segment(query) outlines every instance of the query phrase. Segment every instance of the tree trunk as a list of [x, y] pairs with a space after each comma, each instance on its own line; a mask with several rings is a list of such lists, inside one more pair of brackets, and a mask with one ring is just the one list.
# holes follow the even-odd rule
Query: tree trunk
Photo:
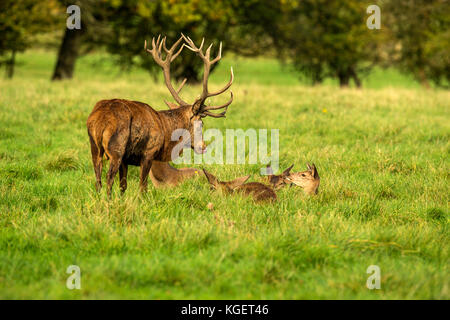
[[426, 72], [422, 69], [421, 68], [418, 72], [418, 77], [421, 84], [421, 85], [427, 89], [431, 88], [430, 87], [430, 85], [425, 73]]
[[312, 78], [313, 85], [318, 85], [322, 83], [323, 82], [322, 73], [320, 72], [313, 72], [312, 77]]
[[72, 78], [75, 65], [77, 59], [79, 55], [79, 50], [83, 33], [83, 29], [79, 30], [76, 29], [70, 30], [66, 27], [62, 43], [59, 50], [57, 64], [56, 64], [52, 78], [52, 80], [59, 80], [68, 79]]
[[338, 73], [338, 75], [339, 83], [341, 88], [350, 86], [349, 85], [349, 81], [350, 77], [348, 73], [349, 72], [347, 72], [342, 71]]
[[358, 76], [354, 69], [354, 68], [349, 69], [351, 70], [351, 77], [354, 81], [357, 88], [361, 88], [362, 84], [361, 81]]
[[16, 52], [17, 51], [13, 50], [10, 58], [7, 62], [6, 60], [6, 78], [11, 79], [12, 79], [14, 74], [15, 60]]

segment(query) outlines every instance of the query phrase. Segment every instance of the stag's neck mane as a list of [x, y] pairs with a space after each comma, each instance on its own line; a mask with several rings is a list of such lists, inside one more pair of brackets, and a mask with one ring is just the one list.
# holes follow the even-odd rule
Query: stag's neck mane
[[164, 124], [167, 130], [171, 134], [173, 130], [183, 128], [188, 129], [191, 124], [190, 119], [192, 115], [191, 106], [183, 106], [176, 109], [164, 110], [157, 112], [159, 113]]
[[167, 110], [159, 111], [160, 118], [164, 129], [164, 144], [160, 158], [161, 161], [168, 161], [172, 160], [172, 151], [175, 146], [179, 143], [179, 140], [172, 141], [172, 133], [177, 129], [184, 129], [189, 130], [191, 125], [190, 117], [192, 116], [191, 106], [184, 106], [176, 109]]

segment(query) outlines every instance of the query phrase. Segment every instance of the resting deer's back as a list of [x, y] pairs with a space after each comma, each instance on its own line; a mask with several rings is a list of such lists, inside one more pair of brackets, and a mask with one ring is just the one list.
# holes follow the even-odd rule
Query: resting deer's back
[[242, 185], [236, 188], [235, 191], [245, 193], [243, 194], [251, 196], [257, 201], [276, 201], [277, 199], [276, 193], [275, 193], [273, 189], [266, 185], [258, 182], [250, 182]]

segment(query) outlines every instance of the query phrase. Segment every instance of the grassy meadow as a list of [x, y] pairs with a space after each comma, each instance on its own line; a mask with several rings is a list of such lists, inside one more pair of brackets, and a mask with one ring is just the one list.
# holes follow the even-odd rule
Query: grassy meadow
[[[450, 299], [449, 252], [449, 180], [450, 92], [442, 90], [424, 90], [412, 79], [393, 70], [377, 70], [364, 80], [364, 89], [339, 89], [333, 80], [314, 88], [299, 81], [296, 75], [273, 60], [225, 57], [211, 79], [211, 87], [218, 87], [228, 79], [230, 64], [234, 67], [236, 79], [233, 85], [235, 100], [228, 110], [226, 119], [205, 118], [205, 128], [280, 129], [280, 164], [283, 169], [295, 162], [294, 170], [305, 170], [305, 162], [315, 162], [321, 177], [320, 193], [314, 197], [306, 197], [299, 188], [286, 188], [278, 192], [279, 200], [275, 205], [259, 205], [241, 196], [220, 197], [210, 190], [205, 178], [200, 176], [172, 189], [154, 189], [150, 182], [148, 194], [139, 195], [137, 167], [130, 167], [127, 193], [121, 198], [116, 178], [112, 200], [107, 200], [105, 188], [97, 195], [85, 121], [97, 100], [109, 98], [124, 98], [147, 102], [156, 109], [166, 109], [163, 100], [171, 96], [161, 81], [155, 82], [143, 71], [121, 72], [108, 56], [99, 54], [83, 57], [77, 65], [76, 76], [73, 80], [54, 83], [49, 81], [55, 58], [55, 53], [31, 51], [20, 55], [15, 78], [11, 80], [0, 79], [0, 299], [186, 299]], [[258, 165], [200, 165], [224, 180], [252, 173], [251, 181], [261, 181]], [[66, 267], [77, 264], [81, 269], [81, 290], [66, 289]], [[377, 264], [381, 270], [381, 290], [370, 290], [366, 287], [367, 267]], [[188, 101], [198, 95], [202, 88], [186, 84], [182, 94]], [[212, 211], [207, 209], [207, 202], [215, 204]]]

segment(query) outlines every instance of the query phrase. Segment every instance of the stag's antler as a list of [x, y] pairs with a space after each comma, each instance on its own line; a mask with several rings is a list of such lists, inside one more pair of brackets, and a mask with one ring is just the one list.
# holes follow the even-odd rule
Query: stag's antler
[[[175, 51], [183, 39], [183, 37], [176, 41], [170, 49], [167, 49], [166, 44], [166, 37], [161, 38], [160, 34], [156, 41], [154, 37], [152, 39], [152, 49], [147, 49], [147, 41], [145, 41], [145, 48], [147, 52], [151, 53], [156, 63], [162, 67], [165, 81], [165, 83], [168, 89], [175, 100], [179, 105], [189, 105], [180, 98], [179, 94], [182, 88], [186, 82], [185, 78], [177, 90], [173, 88], [170, 77], [170, 65], [173, 60], [180, 54], [185, 45], [184, 43], [174, 55]], [[162, 54], [162, 48], [166, 53], [166, 57], [163, 61]], [[165, 103], [171, 108], [176, 107], [172, 104], [167, 102]]]
[[[230, 100], [226, 103], [222, 105], [218, 106], [205, 106], [204, 103], [207, 98], [218, 95], [226, 91], [232, 85], [234, 78], [233, 70], [231, 67], [231, 77], [229, 81], [222, 89], [215, 92], [208, 92], [208, 80], [210, 72], [210, 67], [215, 63], [221, 59], [222, 47], [222, 43], [220, 43], [218, 56], [212, 60], [210, 60], [210, 54], [213, 43], [209, 46], [204, 54], [202, 50], [204, 42], [204, 37], [199, 47], [197, 47], [191, 39], [181, 34], [183, 38], [187, 44], [184, 44], [187, 48], [196, 53], [202, 59], [204, 63], [203, 86], [203, 91], [201, 95], [194, 104], [194, 112], [202, 115], [203, 116], [211, 116], [217, 118], [224, 117], [228, 106], [232, 103], [233, 99], [233, 93], [231, 92], [231, 96]], [[208, 111], [213, 110], [224, 109], [226, 110], [220, 113], [214, 113]]]

